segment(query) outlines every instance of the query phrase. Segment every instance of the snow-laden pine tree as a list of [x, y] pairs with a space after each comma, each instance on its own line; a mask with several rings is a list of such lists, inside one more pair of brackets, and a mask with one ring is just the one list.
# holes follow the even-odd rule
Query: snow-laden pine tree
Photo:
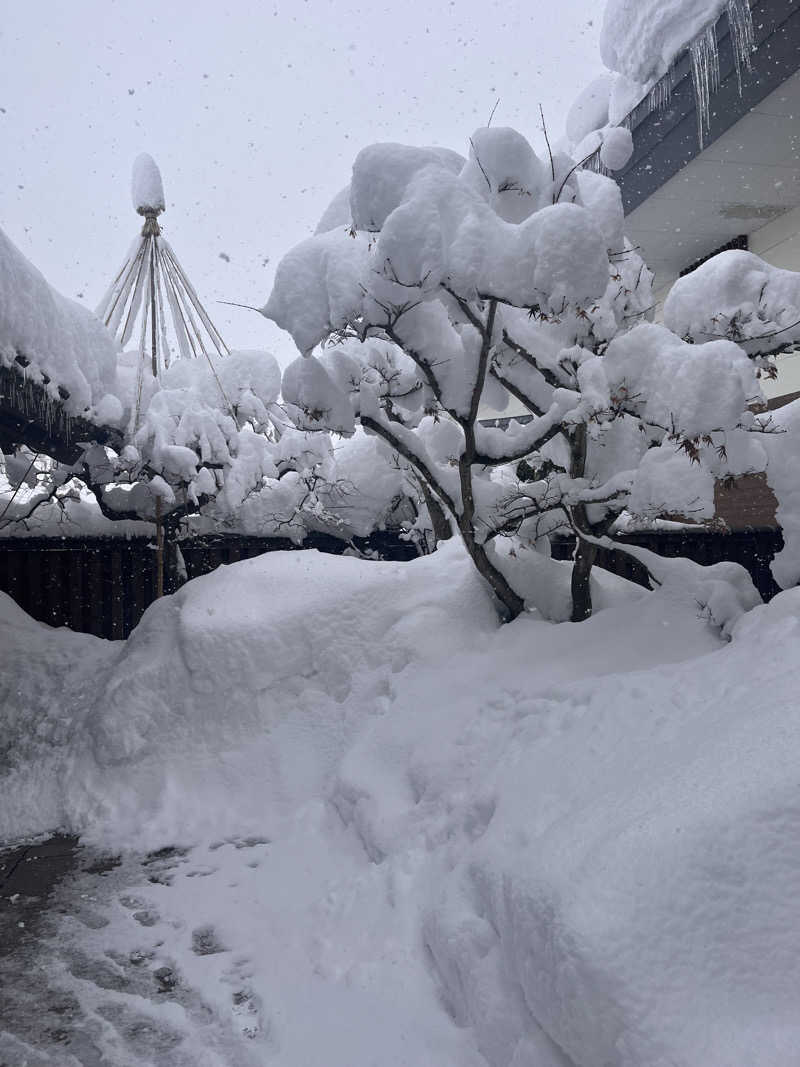
[[[757, 420], [748, 407], [761, 395], [754, 365], [740, 346], [725, 338], [691, 345], [664, 326], [645, 321], [652, 306], [651, 274], [624, 236], [621, 197], [613, 180], [578, 168], [562, 153], [540, 159], [525, 138], [512, 129], [484, 128], [472, 135], [468, 160], [448, 151], [379, 143], [362, 151], [355, 160], [348, 197], [338, 196], [316, 234], [283, 257], [264, 314], [290, 332], [302, 355], [283, 374], [283, 397], [307, 422], [349, 435], [357, 422], [402, 456], [458, 529], [468, 552], [509, 618], [531, 603], [551, 618], [585, 619], [592, 612], [591, 573], [599, 539], [609, 535], [623, 510], [650, 517], [666, 513], [701, 518], [713, 515], [713, 477], [725, 472], [731, 454], [742, 467]], [[511, 395], [530, 415], [503, 430], [481, 424], [482, 410], [500, 407]], [[550, 559], [550, 535], [566, 531], [575, 535], [577, 547], [571, 567]]]

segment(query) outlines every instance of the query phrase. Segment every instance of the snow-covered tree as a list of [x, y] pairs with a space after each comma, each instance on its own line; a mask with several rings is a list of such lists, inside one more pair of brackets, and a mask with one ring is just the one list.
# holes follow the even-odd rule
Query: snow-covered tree
[[[665, 327], [644, 321], [652, 303], [650, 272], [624, 236], [622, 206], [617, 184], [557, 153], [541, 160], [524, 137], [512, 129], [484, 128], [473, 134], [466, 162], [453, 153], [383, 144], [364, 149], [355, 160], [349, 198], [349, 224], [343, 225], [341, 196], [325, 216], [332, 228], [303, 242], [283, 257], [264, 314], [291, 333], [302, 356], [284, 372], [283, 395], [312, 425], [352, 434], [356, 421], [399, 454], [453, 521], [475, 565], [494, 591], [506, 617], [515, 617], [529, 602], [553, 618], [583, 619], [591, 613], [591, 571], [598, 545], [625, 508], [644, 515], [679, 514], [706, 517], [713, 513], [713, 480], [734, 452], [741, 463], [757, 419], [747, 407], [760, 396], [755, 367], [741, 347], [726, 338], [691, 345]], [[483, 405], [495, 408], [510, 394], [530, 413], [504, 431], [481, 424]], [[549, 556], [549, 535], [567, 530], [578, 539], [571, 574]]]
[[[0, 532], [68, 530], [108, 533], [108, 522], [137, 522], [126, 531], [144, 532], [159, 517], [170, 541], [178, 534], [214, 530], [287, 536], [299, 544], [309, 531], [325, 531], [348, 541], [389, 525], [426, 544], [427, 512], [416, 482], [404, 464], [375, 441], [354, 440], [335, 444], [326, 430], [302, 427], [302, 413], [279, 401], [281, 374], [274, 357], [264, 351], [241, 351], [165, 361], [158, 375], [144, 372], [140, 350], [124, 351], [94, 314], [57, 293], [0, 230]], [[153, 161], [146, 156], [133, 181], [137, 207], [163, 205], [163, 191]]]

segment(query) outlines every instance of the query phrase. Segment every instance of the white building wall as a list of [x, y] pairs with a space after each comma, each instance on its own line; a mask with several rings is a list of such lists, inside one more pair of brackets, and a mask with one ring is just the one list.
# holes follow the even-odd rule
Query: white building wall
[[[797, 207], [750, 234], [748, 243], [751, 251], [772, 265], [787, 270], [800, 271], [800, 207]], [[800, 391], [800, 353], [790, 353], [777, 356], [778, 376], [775, 380], [765, 380], [762, 384], [766, 397], [775, 397]]]

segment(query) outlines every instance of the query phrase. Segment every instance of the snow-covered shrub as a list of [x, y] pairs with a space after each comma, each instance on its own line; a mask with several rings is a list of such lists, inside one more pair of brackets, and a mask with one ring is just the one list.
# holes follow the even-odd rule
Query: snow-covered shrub
[[[633, 496], [651, 511], [710, 514], [714, 479], [689, 477], [692, 463], [703, 462], [714, 475], [727, 474], [729, 453], [746, 463], [748, 430], [759, 427], [748, 406], [761, 395], [754, 366], [742, 348], [727, 338], [691, 345], [665, 327], [644, 322], [652, 303], [651, 274], [624, 236], [621, 198], [615, 182], [579, 169], [563, 154], [541, 161], [523, 136], [511, 129], [483, 128], [471, 137], [469, 158], [457, 174], [451, 158], [396, 145], [374, 145], [356, 158], [350, 190], [350, 223], [306, 239], [284, 257], [263, 314], [291, 333], [302, 355], [284, 374], [284, 391], [310, 425], [350, 432], [354, 420], [400, 454], [454, 522], [474, 563], [510, 618], [530, 603], [560, 618], [571, 594], [571, 617], [577, 621], [591, 614], [590, 574], [598, 537], [606, 536]], [[482, 404], [498, 405], [498, 393], [509, 393], [526, 406], [531, 418], [504, 431], [480, 424]], [[549, 534], [567, 529], [578, 537], [573, 568], [549, 559]]]

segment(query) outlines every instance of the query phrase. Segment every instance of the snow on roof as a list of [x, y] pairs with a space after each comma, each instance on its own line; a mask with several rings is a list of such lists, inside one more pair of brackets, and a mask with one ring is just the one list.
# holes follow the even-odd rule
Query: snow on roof
[[716, 21], [726, 6], [726, 0], [672, 0], [666, 4], [663, 0], [607, 0], [600, 37], [600, 50], [603, 63], [611, 70], [624, 75], [643, 86], [651, 83], [666, 73], [674, 59], [691, 41]]
[[[650, 109], [665, 105], [672, 90], [667, 76], [683, 50], [689, 51], [693, 85], [698, 114], [698, 137], [701, 147], [708, 130], [711, 98], [718, 87], [720, 75], [716, 24], [722, 14], [726, 12], [741, 89], [741, 70], [748, 67], [755, 42], [749, 0], [606, 0], [600, 43], [601, 59], [613, 74], [595, 79], [576, 98], [567, 116], [566, 127], [567, 138], [580, 159], [586, 153], [587, 138], [599, 130], [622, 123], [639, 102], [649, 95]], [[608, 162], [600, 160], [609, 169], [619, 169]], [[621, 157], [612, 152], [615, 161]]]
[[30, 380], [44, 387], [53, 400], [61, 402], [69, 414], [92, 418], [92, 409], [117, 389], [116, 366], [117, 348], [110, 334], [89, 310], [57, 293], [0, 229], [0, 365], [16, 368]]

